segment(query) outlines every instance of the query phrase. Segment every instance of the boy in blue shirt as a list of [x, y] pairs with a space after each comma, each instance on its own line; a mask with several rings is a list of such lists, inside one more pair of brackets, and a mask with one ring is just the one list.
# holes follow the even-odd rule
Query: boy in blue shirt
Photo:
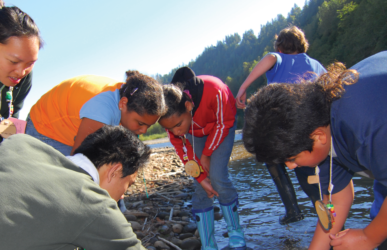
[[[284, 162], [291, 169], [301, 166], [320, 167], [320, 185], [324, 194], [323, 203], [328, 204], [328, 188], [330, 176], [332, 177], [332, 195], [331, 200], [336, 212], [335, 223], [331, 229], [327, 231], [318, 223], [309, 249], [329, 249], [331, 245], [336, 249], [366, 250], [373, 249], [383, 243], [387, 237], [387, 228], [384, 224], [387, 220], [387, 205], [385, 201], [387, 186], [387, 98], [387, 52], [381, 52], [363, 60], [347, 71], [342, 64], [337, 63], [329, 69], [328, 73], [323, 75], [316, 80], [302, 84], [273, 84], [260, 89], [251, 99], [246, 111], [245, 126], [243, 130], [245, 146], [249, 152], [255, 153], [258, 161], [277, 163]], [[374, 218], [370, 224], [364, 229], [349, 229], [339, 232], [343, 225], [347, 216], [354, 197], [352, 179], [353, 172], [367, 171], [375, 178], [375, 200], [372, 213]], [[325, 161], [329, 153], [333, 157], [332, 172], [330, 172], [329, 161]]]

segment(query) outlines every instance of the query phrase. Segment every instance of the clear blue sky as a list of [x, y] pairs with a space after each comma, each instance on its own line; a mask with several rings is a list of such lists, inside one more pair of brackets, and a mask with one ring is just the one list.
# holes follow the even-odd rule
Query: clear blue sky
[[140, 1], [128, 0], [68, 0], [64, 1], [54, 0], [4, 0], [7, 7], [14, 4], [30, 15], [35, 21], [40, 29], [45, 45], [39, 54], [39, 58], [34, 68], [33, 86], [20, 115], [20, 119], [25, 119], [32, 105], [45, 93], [63, 80], [79, 75], [90, 74], [107, 76], [122, 81], [126, 70], [137, 70], [148, 75], [167, 74], [174, 68], [187, 63], [202, 53], [205, 48], [224, 40], [225, 36], [236, 33], [242, 36], [244, 32], [252, 29], [257, 36], [261, 26], [275, 18], [279, 14], [286, 16], [295, 4], [302, 8], [306, 0], [190, 0], [144, 0]]

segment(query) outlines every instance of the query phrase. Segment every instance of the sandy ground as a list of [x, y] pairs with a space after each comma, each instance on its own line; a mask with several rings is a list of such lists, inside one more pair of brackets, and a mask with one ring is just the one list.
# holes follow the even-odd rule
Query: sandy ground
[[[145, 144], [149, 145], [154, 144], [165, 143], [169, 141], [168, 137], [164, 137], [166, 138], [161, 138], [153, 140], [144, 141]], [[240, 130], [236, 130], [236, 134], [238, 134], [242, 133], [242, 132], [241, 128]]]

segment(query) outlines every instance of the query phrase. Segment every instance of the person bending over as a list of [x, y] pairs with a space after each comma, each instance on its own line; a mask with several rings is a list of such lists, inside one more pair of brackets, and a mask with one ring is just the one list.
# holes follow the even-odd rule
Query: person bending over
[[219, 79], [213, 76], [204, 75], [198, 76], [188, 67], [184, 67], [177, 70], [172, 80], [172, 84], [163, 86], [165, 99], [168, 110], [166, 114], [160, 118], [159, 122], [167, 131], [169, 138], [181, 160], [186, 166], [186, 172], [195, 178], [195, 192], [192, 199], [193, 210], [202, 244], [202, 249], [218, 249], [214, 235], [214, 221], [213, 196], [217, 195], [226, 222], [229, 238], [229, 248], [236, 250], [246, 249], [243, 229], [240, 225], [238, 211], [238, 195], [229, 177], [228, 164], [233, 147], [236, 125], [236, 113], [235, 100], [229, 88]]
[[150, 149], [139, 140], [137, 136], [122, 126], [105, 126], [87, 136], [75, 151], [74, 156], [66, 157], [50, 146], [28, 135], [20, 134], [11, 136], [0, 144], [0, 189], [0, 233], [1, 237], [0, 249], [73, 249], [78, 248], [99, 250], [112, 249], [144, 249], [134, 233], [131, 227], [117, 206], [117, 202], [129, 186], [133, 184], [140, 168], [144, 166], [150, 157]]
[[[332, 228], [324, 227], [322, 223], [318, 223], [309, 249], [329, 249], [332, 245], [334, 249], [369, 250], [376, 248], [386, 249], [387, 228], [385, 224], [387, 220], [387, 162], [387, 100], [387, 50], [367, 58], [355, 65], [349, 70], [345, 70], [344, 65], [337, 63], [330, 68], [328, 73], [324, 74], [316, 80], [302, 84], [271, 84], [261, 89], [250, 99], [246, 111], [243, 140], [247, 150], [255, 154], [258, 161], [277, 163], [284, 162], [291, 169], [301, 166], [320, 167], [320, 184], [324, 194], [323, 201], [326, 205], [330, 200], [334, 207], [336, 218]], [[374, 178], [374, 202], [371, 209], [371, 223], [363, 229], [349, 229], [339, 232], [346, 219], [354, 197], [352, 180], [353, 172], [369, 172]], [[331, 163], [325, 160], [328, 155], [333, 158]], [[333, 196], [329, 197], [328, 187]]]

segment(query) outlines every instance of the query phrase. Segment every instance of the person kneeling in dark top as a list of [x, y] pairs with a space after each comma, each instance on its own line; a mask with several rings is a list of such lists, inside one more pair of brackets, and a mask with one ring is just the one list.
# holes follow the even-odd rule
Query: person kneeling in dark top
[[13, 135], [0, 144], [0, 201], [0, 234], [2, 239], [0, 243], [0, 249], [72, 249], [76, 248], [93, 249], [144, 249], [134, 233], [131, 226], [117, 207], [117, 202], [130, 185], [134, 183], [138, 170], [146, 164], [150, 155], [150, 148], [142, 143], [135, 134], [121, 126], [105, 126], [88, 136], [76, 150], [74, 156], [65, 156], [50, 146], [28, 135], [22, 134]]

